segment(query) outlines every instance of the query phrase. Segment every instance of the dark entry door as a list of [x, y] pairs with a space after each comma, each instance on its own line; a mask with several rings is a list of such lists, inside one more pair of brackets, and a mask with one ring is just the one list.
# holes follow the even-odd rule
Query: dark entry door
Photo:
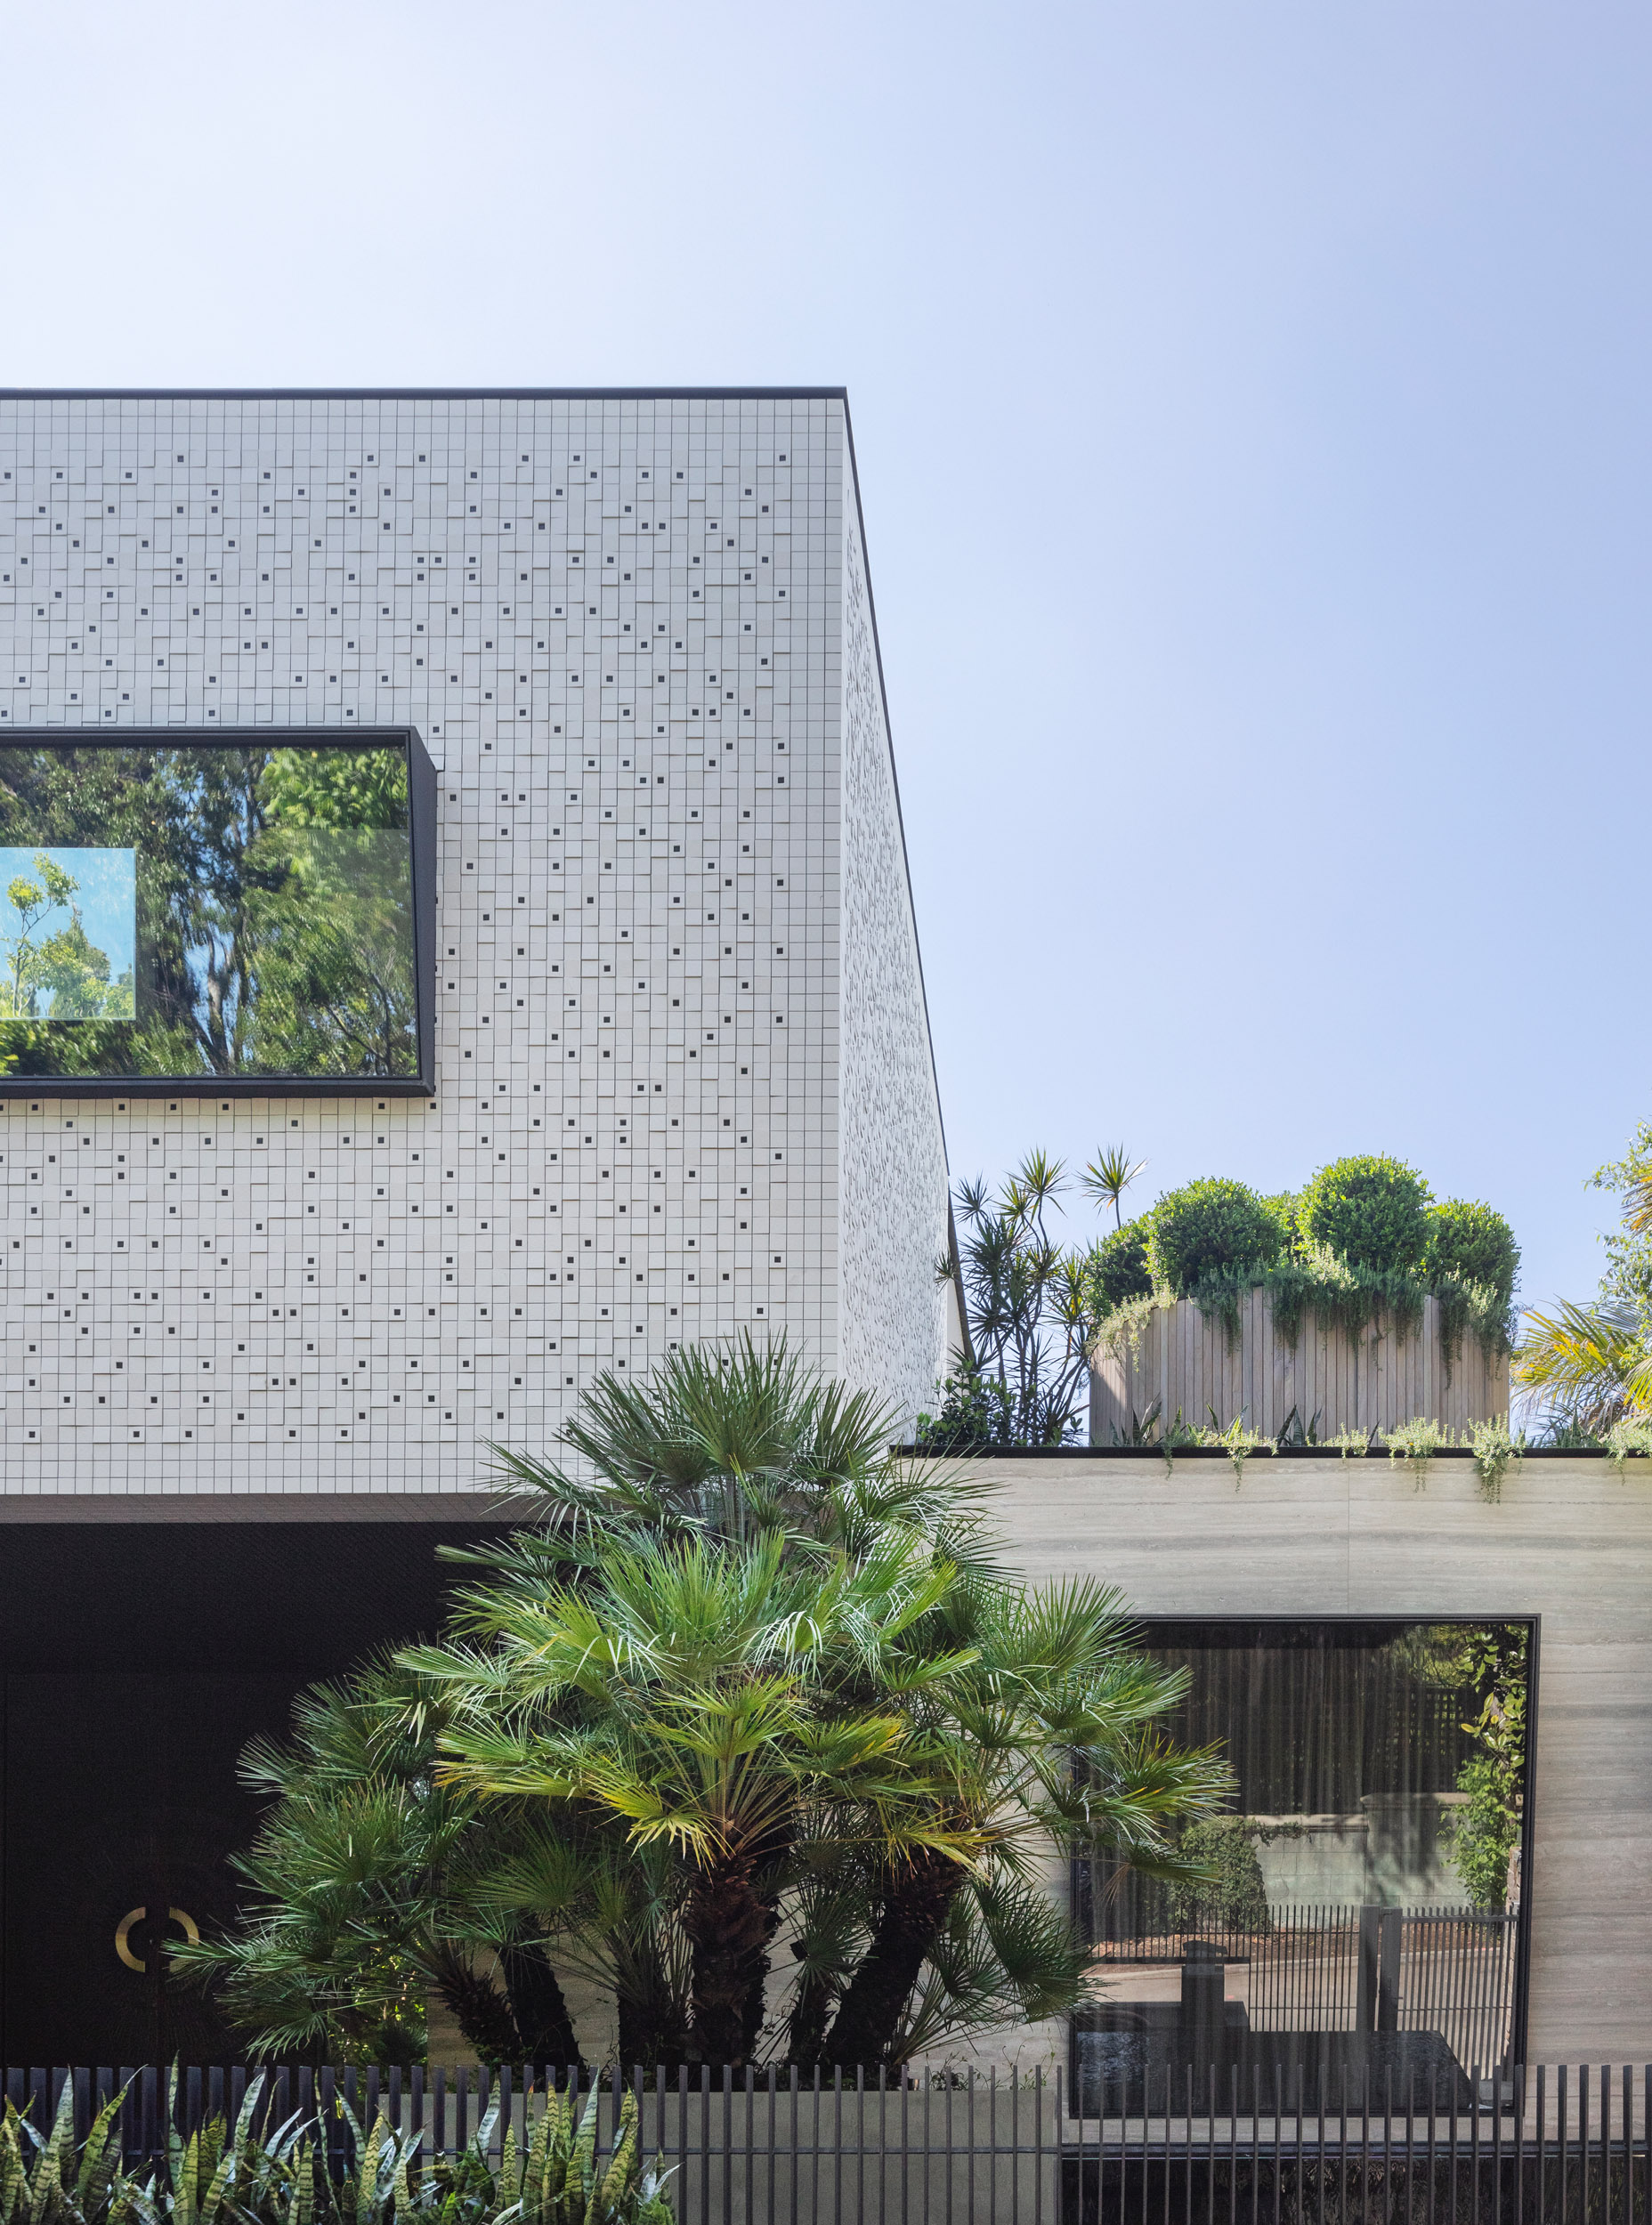
[[241, 2051], [201, 1991], [168, 1977], [159, 1941], [193, 1929], [209, 1937], [232, 1916], [239, 1892], [226, 1857], [249, 1842], [257, 1809], [236, 1781], [237, 1758], [251, 1736], [284, 1731], [298, 1679], [292, 1674], [84, 1673], [15, 1674], [4, 1679], [4, 1953], [0, 1999], [0, 2061], [123, 2064], [232, 2060]]
[[0, 2061], [20, 2065], [223, 2062], [244, 2051], [198, 1991], [167, 1984], [155, 1949], [158, 1924], [178, 1933], [184, 1917], [205, 1935], [227, 1921], [243, 1896], [226, 1857], [249, 1844], [258, 1811], [237, 1782], [238, 1757], [254, 1735], [287, 1735], [292, 1697], [304, 1687], [439, 1628], [450, 1568], [436, 1552], [498, 1533], [505, 1525], [471, 1512], [458, 1520], [248, 1520], [233, 1517], [209, 1521], [142, 1519], [0, 1523]]

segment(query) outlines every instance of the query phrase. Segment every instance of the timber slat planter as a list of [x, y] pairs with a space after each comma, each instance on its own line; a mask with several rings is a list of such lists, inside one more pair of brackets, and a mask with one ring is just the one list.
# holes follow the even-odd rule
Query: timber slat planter
[[1293, 1409], [1303, 1430], [1315, 1423], [1321, 1439], [1346, 1429], [1388, 1430], [1419, 1415], [1433, 1418], [1455, 1435], [1473, 1422], [1508, 1414], [1508, 1360], [1503, 1355], [1487, 1355], [1472, 1332], [1464, 1335], [1447, 1368], [1441, 1341], [1438, 1300], [1425, 1299], [1421, 1323], [1413, 1333], [1400, 1337], [1388, 1325], [1354, 1336], [1305, 1317], [1294, 1347], [1275, 1323], [1267, 1293], [1259, 1287], [1240, 1303], [1240, 1335], [1233, 1339], [1220, 1318], [1206, 1317], [1194, 1299], [1181, 1299], [1151, 1311], [1122, 1354], [1098, 1349], [1091, 1373], [1090, 1436], [1098, 1446], [1126, 1439], [1158, 1400], [1162, 1421], [1206, 1426], [1212, 1412], [1222, 1428], [1242, 1415], [1246, 1426], [1271, 1436], [1284, 1430]]

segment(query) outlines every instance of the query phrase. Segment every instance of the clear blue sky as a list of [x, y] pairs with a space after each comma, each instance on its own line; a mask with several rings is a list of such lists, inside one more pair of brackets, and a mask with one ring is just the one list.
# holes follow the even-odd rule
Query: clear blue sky
[[953, 1169], [994, 1172], [1032, 1141], [1071, 1155], [1118, 1137], [1153, 1161], [1145, 1189], [1217, 1170], [1279, 1189], [1343, 1150], [1386, 1147], [1508, 1211], [1526, 1248], [1528, 1298], [1592, 1287], [1603, 1210], [1581, 1180], [1652, 1107], [1652, 1043], [1642, 991], [1647, 923], [1652, 19], [1641, 6], [1443, 0], [1359, 7], [1171, 0], [1046, 6], [547, 4], [95, 6], [64, 1], [9, 13], [1, 379], [59, 384], [846, 382], [851, 392]]

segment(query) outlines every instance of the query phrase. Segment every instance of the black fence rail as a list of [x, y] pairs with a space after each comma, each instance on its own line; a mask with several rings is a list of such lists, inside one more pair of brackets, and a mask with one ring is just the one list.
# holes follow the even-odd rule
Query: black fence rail
[[918, 2067], [903, 2075], [692, 2068], [606, 2075], [598, 2082], [542, 2068], [362, 2071], [278, 2067], [12, 2069], [0, 2074], [7, 2100], [45, 2129], [69, 2082], [77, 2130], [85, 2131], [101, 2100], [123, 2092], [123, 2146], [129, 2168], [159, 2161], [171, 2127], [187, 2135], [212, 2116], [233, 2116], [253, 2088], [265, 2125], [312, 2116], [326, 2129], [328, 2162], [341, 2177], [354, 2165], [355, 2124], [417, 2131], [424, 2162], [480, 2144], [498, 2162], [509, 2134], [520, 2154], [551, 2091], [595, 2095], [597, 2154], [611, 2155], [626, 2095], [636, 2096], [644, 2155], [669, 2172], [668, 2194], [682, 2225], [1652, 2225], [1652, 2066], [1519, 2067], [1397, 2085], [1392, 2071], [1355, 2081], [1280, 2061], [1268, 2067], [1163, 2063], [1125, 2083], [1075, 2088], [1062, 2069], [1019, 2074]]
[[1455, 2078], [1398, 2092], [1390, 2075], [1373, 2084], [1303, 2076], [1298, 2066], [1251, 2070], [1166, 2066], [1146, 2076], [1145, 2102], [1104, 2093], [1097, 2114], [1068, 2124], [1061, 2148], [1061, 2219], [1092, 2225], [1103, 2220], [1192, 2221], [1284, 2220], [1293, 2225], [1643, 2225], [1652, 2213], [1647, 2128], [1652, 2115], [1652, 2067], [1517, 2067], [1507, 2076]]

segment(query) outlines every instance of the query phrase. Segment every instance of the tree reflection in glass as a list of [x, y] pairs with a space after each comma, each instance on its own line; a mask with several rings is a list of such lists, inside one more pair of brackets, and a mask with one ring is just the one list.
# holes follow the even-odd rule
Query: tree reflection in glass
[[[117, 747], [93, 743], [0, 748], [0, 1063], [12, 1076], [412, 1078], [418, 1067], [407, 754], [401, 745]], [[132, 928], [120, 944], [118, 885], [124, 860]]]

